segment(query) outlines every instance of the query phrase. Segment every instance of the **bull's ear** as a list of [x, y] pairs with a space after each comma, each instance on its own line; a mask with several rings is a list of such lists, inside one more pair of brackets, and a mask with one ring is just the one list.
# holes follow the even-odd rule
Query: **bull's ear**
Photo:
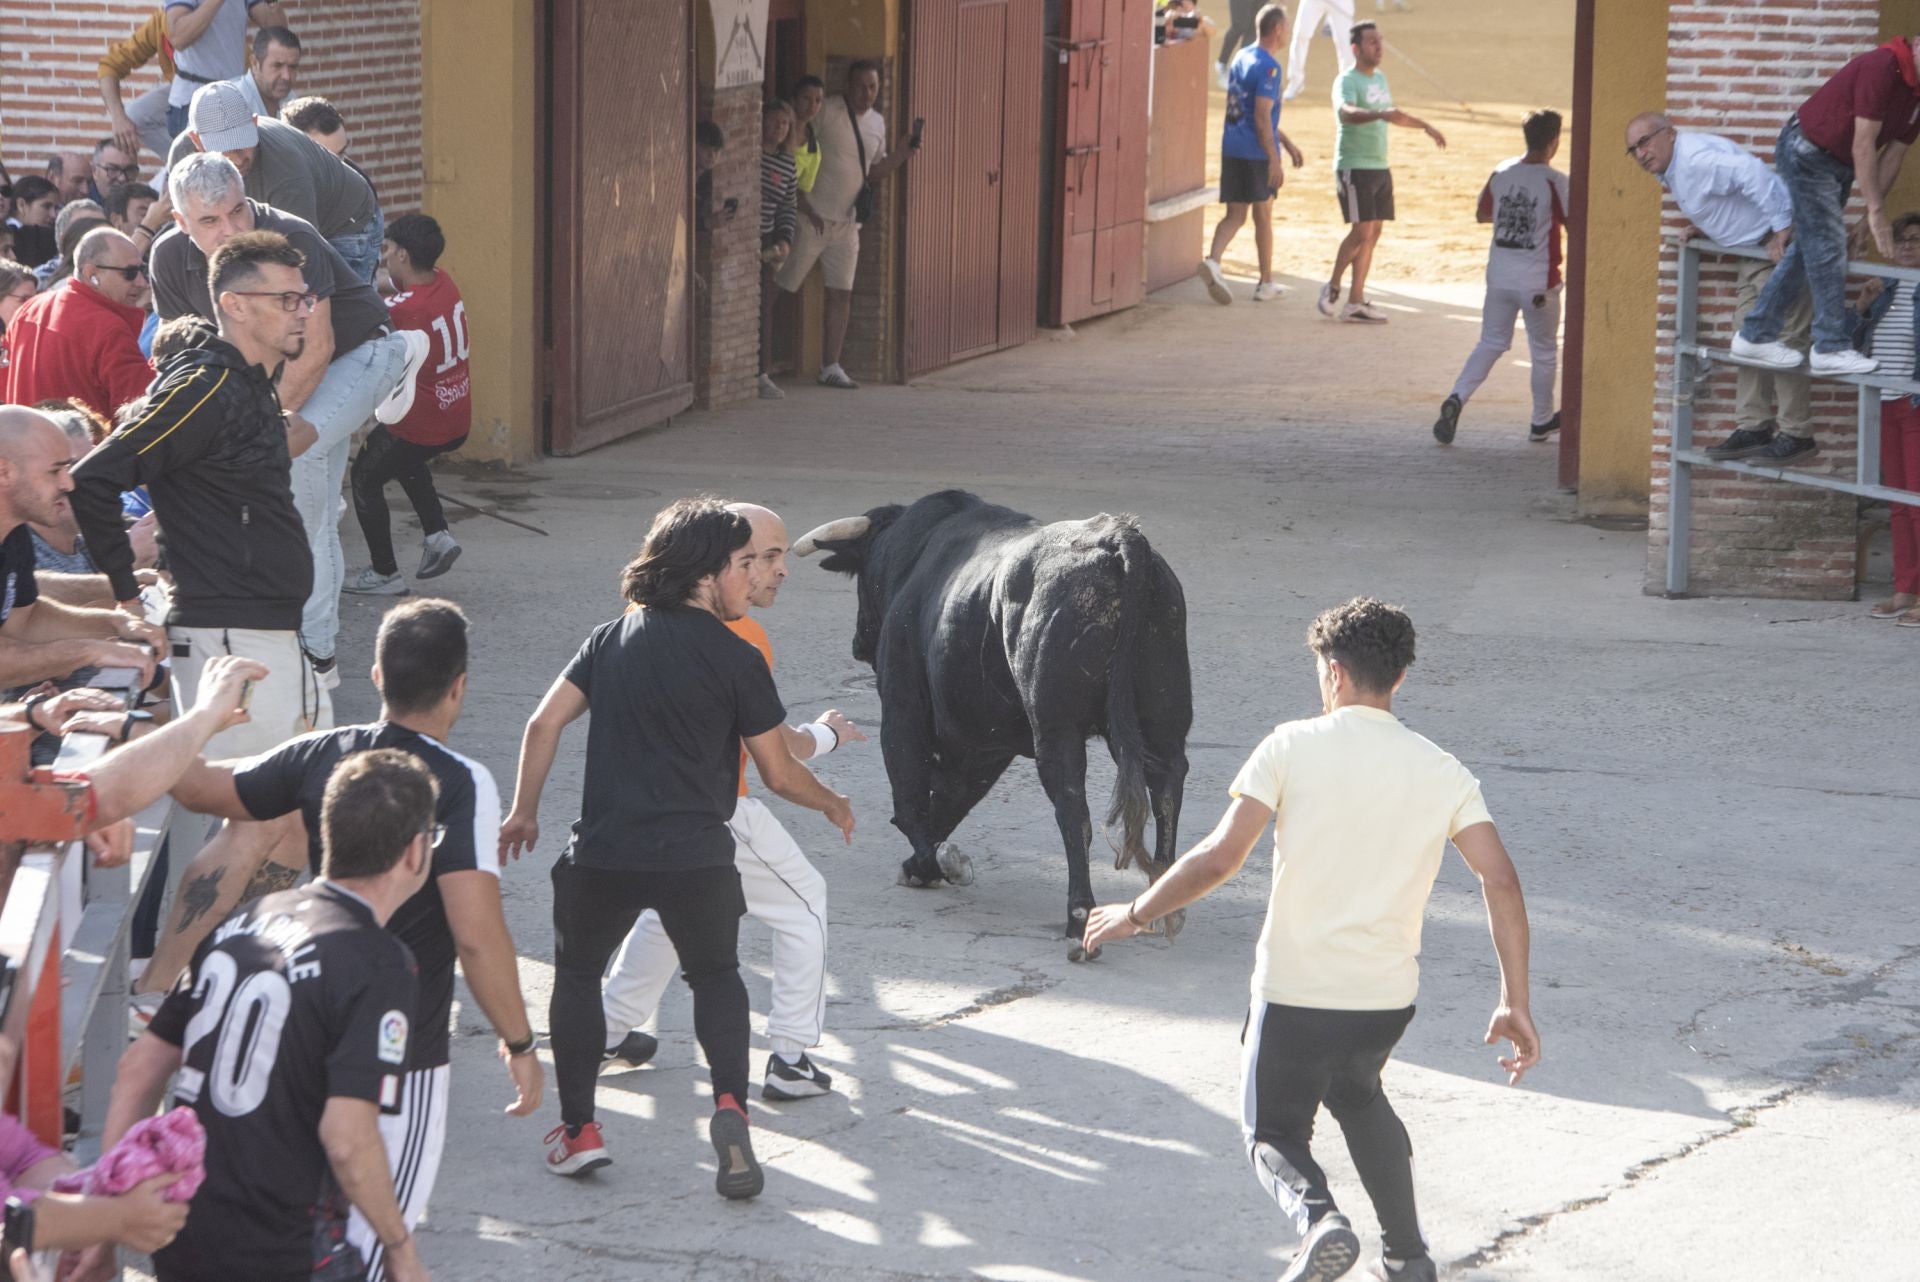
[[840, 545], [820, 544], [821, 549], [829, 553], [818, 563], [821, 569], [842, 575], [857, 575], [864, 565], [863, 546], [858, 542]]

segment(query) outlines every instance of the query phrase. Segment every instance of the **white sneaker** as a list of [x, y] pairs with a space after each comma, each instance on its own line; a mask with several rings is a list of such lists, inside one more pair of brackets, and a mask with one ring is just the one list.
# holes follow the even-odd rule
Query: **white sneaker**
[[1259, 302], [1282, 299], [1288, 296], [1291, 292], [1291, 288], [1283, 283], [1273, 282], [1261, 282], [1254, 287], [1253, 300]]
[[762, 374], [758, 376], [758, 395], [761, 400], [775, 400], [784, 399], [784, 391], [775, 384], [770, 375]]
[[389, 575], [378, 572], [370, 565], [361, 567], [347, 576], [342, 585], [342, 591], [349, 594], [398, 596], [408, 594], [409, 588], [404, 578], [397, 571]]
[[1216, 78], [1219, 85], [1223, 90], [1228, 89], [1230, 84], [1230, 74], [1228, 64], [1221, 63], [1216, 66]]
[[1208, 291], [1215, 302], [1222, 305], [1231, 304], [1234, 297], [1224, 278], [1220, 265], [1212, 258], [1203, 258], [1196, 273], [1205, 283]]
[[1827, 353], [1814, 352], [1809, 360], [1812, 374], [1825, 377], [1844, 375], [1860, 375], [1874, 371], [1878, 365], [1877, 361], [1855, 350], [1848, 349], [1837, 352]]
[[1801, 365], [1802, 357], [1798, 351], [1781, 342], [1752, 342], [1737, 334], [1731, 342], [1731, 356], [1736, 362], [1768, 368], [1792, 369]]
[[423, 331], [403, 330], [398, 332], [408, 346], [407, 362], [398, 382], [388, 397], [375, 410], [375, 417], [381, 424], [394, 424], [404, 419], [413, 405], [417, 379], [431, 353], [431, 341]]
[[1349, 322], [1375, 324], [1387, 323], [1389, 318], [1385, 313], [1376, 309], [1369, 303], [1362, 302], [1348, 304], [1341, 313], [1342, 320]]
[[440, 531], [426, 537], [423, 543], [422, 558], [415, 577], [422, 579], [437, 577], [447, 572], [461, 555], [462, 548], [448, 531]]
[[1322, 285], [1317, 302], [1317, 308], [1321, 315], [1332, 318], [1336, 315], [1336, 307], [1339, 297], [1339, 291], [1331, 285]]
[[820, 385], [848, 390], [857, 389], [859, 385], [836, 363], [823, 368], [818, 379]]

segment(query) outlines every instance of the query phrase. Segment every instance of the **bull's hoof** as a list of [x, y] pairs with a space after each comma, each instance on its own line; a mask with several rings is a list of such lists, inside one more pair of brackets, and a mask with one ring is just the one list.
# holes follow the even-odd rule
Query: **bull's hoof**
[[956, 885], [965, 886], [973, 884], [975, 877], [972, 859], [952, 843], [943, 841], [936, 848], [935, 854], [941, 873], [948, 882]]
[[1186, 913], [1184, 909], [1178, 909], [1161, 919], [1159, 926], [1169, 943], [1173, 941], [1184, 927]]
[[1070, 946], [1068, 957], [1069, 961], [1076, 963], [1097, 960], [1100, 956], [1103, 949], [1096, 947], [1090, 951], [1085, 948], [1081, 942], [1077, 941]]
[[937, 872], [930, 874], [923, 874], [915, 871], [912, 866], [913, 861], [909, 860], [902, 864], [896, 879], [896, 885], [913, 888], [927, 888], [942, 885], [944, 880]]

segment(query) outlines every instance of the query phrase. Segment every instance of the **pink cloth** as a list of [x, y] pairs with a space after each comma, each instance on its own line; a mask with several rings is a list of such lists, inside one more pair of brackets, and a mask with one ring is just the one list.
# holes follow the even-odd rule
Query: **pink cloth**
[[118, 1196], [147, 1180], [168, 1173], [181, 1173], [183, 1177], [162, 1192], [163, 1201], [178, 1203], [189, 1201], [204, 1180], [205, 1132], [192, 1109], [181, 1105], [160, 1116], [138, 1121], [112, 1150], [91, 1167], [55, 1182], [54, 1191], [99, 1196]]
[[58, 1155], [57, 1151], [41, 1143], [24, 1124], [12, 1116], [0, 1115], [0, 1200], [16, 1195], [28, 1201], [40, 1195], [38, 1190], [16, 1188], [17, 1181], [25, 1172], [41, 1162]]

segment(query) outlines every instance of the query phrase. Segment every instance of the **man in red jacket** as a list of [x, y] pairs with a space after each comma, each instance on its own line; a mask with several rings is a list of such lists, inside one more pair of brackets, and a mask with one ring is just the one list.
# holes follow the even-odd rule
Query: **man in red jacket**
[[4, 370], [4, 402], [26, 405], [75, 397], [110, 419], [123, 404], [143, 394], [154, 374], [139, 349], [138, 338], [146, 313], [141, 307], [148, 289], [145, 265], [134, 241], [119, 231], [102, 227], [85, 236], [77, 248], [73, 276], [67, 284], [37, 295], [19, 310], [7, 327], [9, 360]]

